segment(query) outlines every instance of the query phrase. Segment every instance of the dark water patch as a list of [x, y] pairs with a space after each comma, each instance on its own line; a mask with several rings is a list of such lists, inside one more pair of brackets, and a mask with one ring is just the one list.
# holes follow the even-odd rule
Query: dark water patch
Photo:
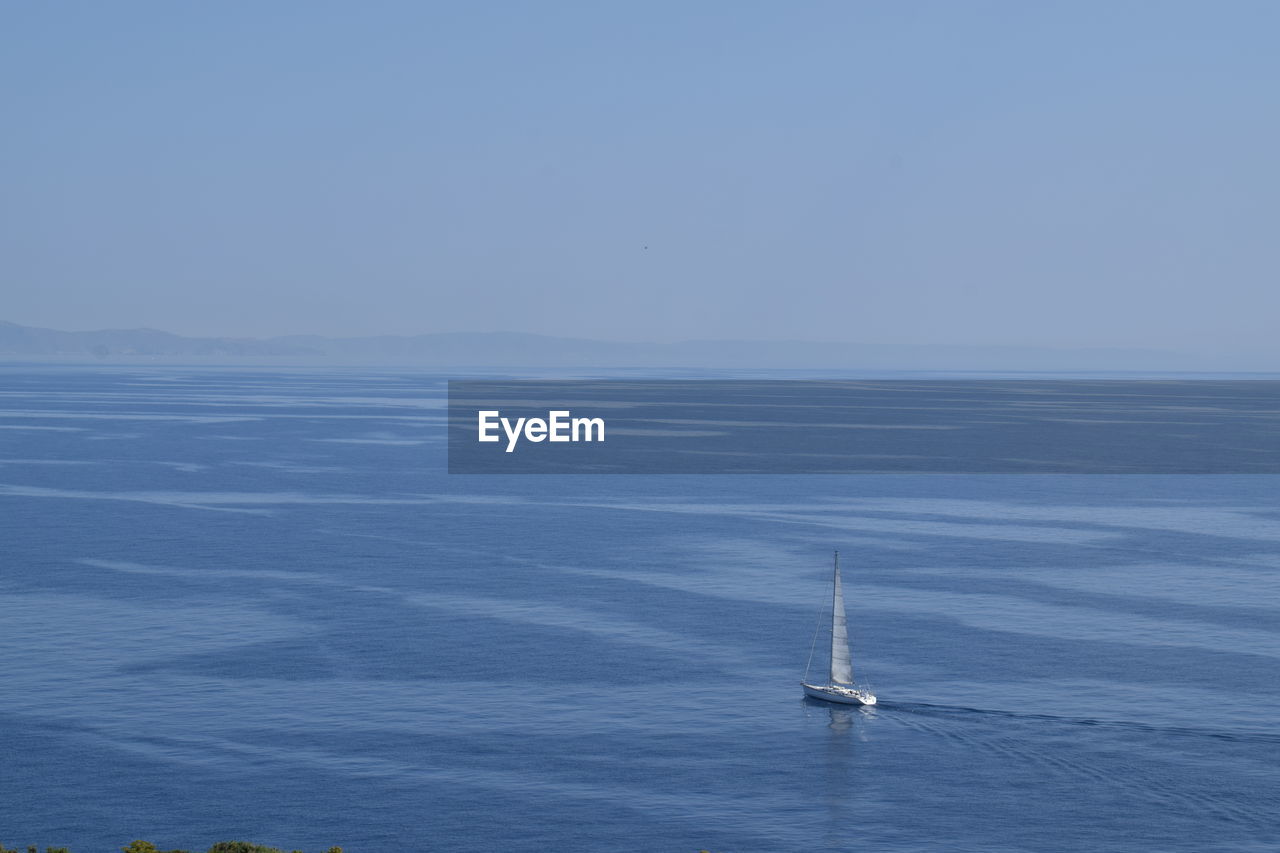
[[304, 681], [334, 678], [349, 669], [325, 649], [323, 643], [309, 639], [272, 641], [248, 644], [230, 649], [173, 656], [122, 665], [118, 672], [127, 675], [141, 675], [170, 673], [227, 679], [273, 679], [291, 681]]
[[[874, 582], [876, 586], [931, 590], [964, 594], [984, 594], [1009, 596], [1059, 607], [1079, 607], [1124, 616], [1144, 616], [1159, 620], [1199, 623], [1233, 629], [1245, 629], [1280, 634], [1280, 625], [1272, 609], [1256, 600], [1250, 605], [1230, 606], [1199, 604], [1169, 600], [1154, 588], [1149, 596], [1070, 588], [1020, 577], [979, 577], [923, 571], [914, 571], [895, 577], [877, 576]], [[1203, 574], [1205, 583], [1212, 583], [1212, 567], [1205, 566]], [[1070, 567], [1063, 567], [1057, 571], [1069, 573]], [[1123, 569], [1116, 566], [1115, 572], [1122, 575]]]
[[[355, 602], [330, 612], [317, 632], [299, 640], [273, 640], [150, 660], [124, 668], [129, 673], [169, 673], [239, 680], [276, 679], [298, 681], [334, 678], [405, 681], [478, 680], [504, 686], [524, 684], [578, 684], [586, 677], [600, 688], [724, 677], [730, 664], [705, 654], [693, 655], [635, 640], [524, 621], [510, 622], [479, 616], [456, 615], [446, 609], [427, 611]], [[579, 656], [565, 654], [576, 643], [588, 651]]]

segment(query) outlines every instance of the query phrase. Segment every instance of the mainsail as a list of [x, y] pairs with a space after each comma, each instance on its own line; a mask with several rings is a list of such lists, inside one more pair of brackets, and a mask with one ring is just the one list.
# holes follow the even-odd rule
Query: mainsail
[[847, 631], [847, 621], [843, 597], [840, 571], [837, 551], [835, 555], [831, 646], [830, 665], [830, 681], [836, 684], [853, 684], [853, 677]]

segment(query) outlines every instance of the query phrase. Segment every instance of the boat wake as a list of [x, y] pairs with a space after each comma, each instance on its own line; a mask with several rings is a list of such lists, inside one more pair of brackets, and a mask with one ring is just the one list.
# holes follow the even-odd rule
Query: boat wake
[[963, 706], [912, 702], [899, 702], [880, 700], [879, 707], [889, 710], [938, 717], [993, 717], [1068, 725], [1083, 726], [1132, 731], [1150, 734], [1219, 739], [1223, 741], [1280, 745], [1280, 734], [1260, 731], [1236, 731], [1198, 727], [1162, 725], [1123, 720], [1021, 712]]
[[[1014, 734], [978, 733], [953, 724], [964, 719], [1000, 718], [1050, 725], [1091, 727], [1161, 737], [1196, 738], [1245, 743], [1280, 745], [1280, 735], [1263, 732], [1238, 732], [1182, 726], [1163, 726], [1130, 721], [1019, 712], [925, 703], [881, 701], [877, 707], [889, 712], [884, 718], [896, 720], [967, 749], [978, 749], [1065, 776], [1086, 780], [1094, 786], [1121, 788], [1125, 796], [1138, 795], [1166, 806], [1187, 809], [1229, 823], [1254, 827], [1265, 824], [1268, 819], [1256, 809], [1241, 804], [1238, 797], [1208, 785], [1193, 794], [1184, 787], [1170, 784], [1168, 772], [1143, 772], [1131, 766], [1125, 783], [1090, 760], [1077, 759], [1057, 749], [1037, 748]], [[1134, 773], [1142, 773], [1142, 785], [1135, 787], [1132, 783]]]

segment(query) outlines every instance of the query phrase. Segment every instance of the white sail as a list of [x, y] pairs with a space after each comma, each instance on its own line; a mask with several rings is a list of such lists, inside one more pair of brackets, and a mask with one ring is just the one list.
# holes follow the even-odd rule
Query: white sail
[[853, 677], [848, 639], [847, 624], [837, 552], [835, 558], [831, 648], [830, 663], [830, 681], [835, 684], [853, 684]]

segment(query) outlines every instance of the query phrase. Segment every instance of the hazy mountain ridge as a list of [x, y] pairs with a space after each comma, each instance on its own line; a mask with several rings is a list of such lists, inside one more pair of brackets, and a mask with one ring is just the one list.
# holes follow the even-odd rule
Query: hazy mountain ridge
[[614, 342], [509, 332], [433, 334], [336, 338], [308, 334], [265, 338], [189, 337], [147, 328], [74, 332], [24, 326], [0, 320], [0, 359], [80, 360], [168, 362], [415, 365], [440, 367], [485, 366], [591, 367], [818, 368], [1044, 370], [1140, 370], [1213, 369], [1186, 354], [1167, 351], [1122, 348], [1056, 349], [1045, 347], [936, 345], [886, 345], [789, 341], [693, 340], [666, 344]]

